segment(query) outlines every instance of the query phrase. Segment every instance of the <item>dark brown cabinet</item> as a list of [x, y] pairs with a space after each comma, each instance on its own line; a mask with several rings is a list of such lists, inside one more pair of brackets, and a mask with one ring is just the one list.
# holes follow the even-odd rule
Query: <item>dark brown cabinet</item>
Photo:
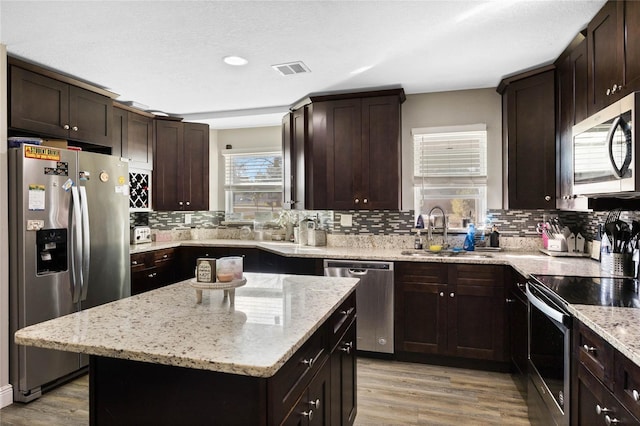
[[587, 70], [588, 66], [587, 55], [587, 40], [581, 33], [565, 51], [556, 62], [556, 103], [557, 117], [556, 132], [557, 142], [556, 159], [557, 163], [556, 192], [556, 208], [566, 210], [584, 210], [588, 209], [586, 197], [574, 197], [572, 192], [573, 180], [573, 151], [572, 128], [577, 123], [588, 117], [588, 106], [587, 93], [588, 81]]
[[331, 369], [331, 420], [329, 424], [334, 425], [353, 425], [357, 412], [357, 362], [355, 346], [356, 342], [356, 302], [353, 294], [343, 304], [332, 316], [329, 323], [330, 328], [333, 332], [330, 337], [330, 341], [332, 349], [330, 357]]
[[574, 347], [573, 351], [572, 406], [572, 425], [611, 424], [640, 425], [640, 405], [638, 401], [638, 392], [640, 392], [640, 367], [633, 363], [587, 326], [577, 320], [573, 333]]
[[114, 103], [113, 114], [113, 128], [112, 132], [113, 142], [112, 155], [128, 158], [130, 162], [130, 168], [146, 169], [149, 170], [153, 168], [153, 115], [131, 109], [123, 105]]
[[509, 340], [509, 351], [511, 359], [512, 372], [517, 379], [517, 384], [521, 393], [526, 393], [528, 376], [528, 303], [524, 289], [526, 280], [523, 276], [516, 272], [511, 270], [510, 288], [507, 309]]
[[283, 130], [283, 145], [285, 157], [285, 186], [292, 188], [285, 195], [285, 202], [297, 209], [333, 209], [340, 210], [363, 209], [399, 209], [401, 204], [401, 103], [405, 100], [404, 90], [390, 90], [309, 97], [311, 103], [293, 111], [289, 118], [284, 120], [284, 125], [289, 126], [289, 131]]
[[635, 1], [608, 1], [587, 26], [587, 38], [589, 65], [588, 69], [589, 77], [588, 97], [589, 101], [589, 115], [593, 114], [627, 94], [640, 89], [640, 4]]
[[154, 123], [154, 138], [153, 155], [154, 159], [153, 188], [153, 202], [155, 210], [184, 211], [208, 210], [209, 206], [209, 128], [207, 124], [185, 123], [179, 121], [156, 119]]
[[554, 67], [550, 66], [504, 79], [499, 85], [498, 92], [502, 94], [503, 128], [503, 156], [506, 160], [504, 172], [505, 181], [503, 199], [505, 209], [551, 209], [555, 207], [556, 182], [555, 102]]
[[466, 359], [502, 362], [506, 361], [506, 352], [504, 274], [503, 267], [494, 265], [408, 263], [397, 263], [395, 279], [395, 349], [398, 358], [420, 360], [411, 354], [441, 355]]
[[133, 295], [159, 288], [178, 281], [181, 278], [176, 274], [177, 266], [177, 261], [176, 257], [177, 249], [172, 248], [133, 254], [131, 256], [131, 294]]
[[111, 148], [112, 106], [112, 99], [105, 95], [17, 66], [13, 64], [10, 68], [9, 127], [13, 129], [22, 130], [42, 136], [62, 138]]

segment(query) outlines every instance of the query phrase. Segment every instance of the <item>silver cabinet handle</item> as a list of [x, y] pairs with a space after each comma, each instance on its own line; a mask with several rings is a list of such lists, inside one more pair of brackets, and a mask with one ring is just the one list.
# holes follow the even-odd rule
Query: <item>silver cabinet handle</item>
[[189, 206], [190, 204], [189, 200], [188, 202], [187, 200], [186, 205]]
[[450, 298], [453, 298], [455, 295], [455, 293], [451, 292], [449, 295]]
[[183, 202], [181, 201], [178, 202], [179, 206], [183, 206]]
[[308, 368], [312, 368], [313, 365], [315, 361], [314, 357], [309, 359], [305, 359], [301, 362], [304, 364], [308, 366]]
[[596, 406], [596, 413], [599, 415], [606, 413], [608, 413], [612, 412], [612, 410], [605, 407], [601, 407], [598, 403]]
[[606, 91], [606, 95], [609, 96], [613, 93], [612, 92], [610, 88], [609, 87]]
[[67, 124], [66, 124], [62, 127], [66, 130], [69, 130], [70, 128], [71, 127]]
[[137, 265], [138, 263], [138, 262], [134, 260], [133, 262], [132, 260], [132, 265]]
[[607, 426], [609, 426], [613, 424], [619, 424], [620, 422], [619, 420], [615, 418], [611, 418], [609, 415], [605, 415], [605, 422]]
[[309, 412], [305, 411], [301, 414], [306, 417], [308, 417], [309, 421], [312, 421], [313, 417], [313, 410], [311, 410], [307, 411]]
[[321, 402], [319, 398], [318, 398], [315, 400], [309, 401], [309, 405], [317, 409], [319, 409], [321, 404]]
[[547, 195], [544, 197], [545, 201], [549, 201], [551, 200], [551, 196]]
[[634, 400], [634, 401], [639, 402], [640, 400], [640, 395], [638, 391], [634, 389], [632, 392], [632, 396]]
[[341, 309], [340, 314], [347, 316], [352, 314], [351, 313], [356, 309], [353, 307], [351, 307], [347, 310], [342, 310]]
[[364, 204], [367, 204], [368, 203], [368, 199], [366, 198], [364, 198], [363, 201]]
[[148, 274], [148, 278], [155, 278], [153, 277], [157, 276], [157, 274], [155, 271], [154, 273]]
[[583, 348], [586, 352], [590, 353], [594, 353], [596, 352], [596, 348], [591, 346], [588, 346], [586, 343], [584, 346], [583, 344]]
[[444, 292], [440, 292], [439, 294], [442, 298], [444, 296]]
[[353, 346], [353, 343], [351, 342], [345, 342], [341, 348], [339, 349], [344, 352], [348, 355], [351, 353], [351, 350]]
[[168, 258], [168, 256], [169, 255], [165, 254], [163, 256], [164, 259]]
[[72, 129], [74, 131], [78, 131], [78, 127], [77, 126], [73, 126]]
[[355, 204], [359, 204], [359, 200], [360, 201], [357, 197], [354, 201]]
[[514, 303], [515, 301], [515, 299], [507, 298], [506, 299], [506, 303]]

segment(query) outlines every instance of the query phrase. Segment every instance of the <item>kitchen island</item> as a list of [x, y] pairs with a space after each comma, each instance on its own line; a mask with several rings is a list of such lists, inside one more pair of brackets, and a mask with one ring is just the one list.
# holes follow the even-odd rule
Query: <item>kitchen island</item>
[[19, 344], [90, 354], [90, 424], [277, 424], [297, 416], [323, 416], [333, 424], [340, 424], [344, 414], [355, 418], [355, 351], [350, 351], [355, 341], [355, 291], [358, 279], [245, 273], [247, 284], [237, 289], [233, 306], [220, 290], [205, 290], [201, 304], [196, 303], [196, 291], [186, 281], [19, 330], [14, 337]]

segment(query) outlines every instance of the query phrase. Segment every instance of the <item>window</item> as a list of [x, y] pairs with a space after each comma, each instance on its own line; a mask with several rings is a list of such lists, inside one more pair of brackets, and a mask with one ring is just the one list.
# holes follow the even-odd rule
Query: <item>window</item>
[[487, 147], [486, 124], [477, 125], [414, 129], [412, 130], [414, 149], [414, 198], [416, 215], [427, 215], [434, 206], [441, 206], [447, 212], [449, 227], [465, 229], [469, 221], [483, 227], [486, 214], [487, 168]]
[[280, 211], [282, 206], [282, 152], [235, 152], [228, 150], [223, 153], [225, 161], [225, 201], [227, 213], [240, 213], [240, 217], [244, 219], [253, 219], [257, 212], [271, 212]]

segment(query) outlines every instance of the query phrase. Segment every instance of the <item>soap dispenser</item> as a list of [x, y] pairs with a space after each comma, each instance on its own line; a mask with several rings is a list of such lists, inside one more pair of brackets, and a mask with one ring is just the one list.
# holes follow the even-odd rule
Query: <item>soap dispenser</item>
[[475, 249], [475, 228], [474, 224], [469, 224], [468, 227], [468, 231], [464, 241], [463, 248], [467, 251], [474, 251]]
[[419, 250], [421, 250], [423, 247], [420, 231], [418, 229], [414, 242], [414, 249]]

